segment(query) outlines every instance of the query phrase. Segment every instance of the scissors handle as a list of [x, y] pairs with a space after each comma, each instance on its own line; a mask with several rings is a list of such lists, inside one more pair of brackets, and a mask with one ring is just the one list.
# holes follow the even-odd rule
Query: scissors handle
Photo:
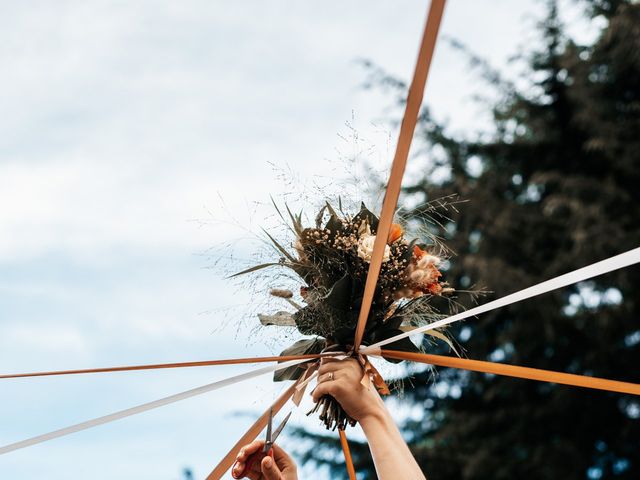
[[269, 456], [273, 459], [274, 455], [273, 448], [270, 448], [268, 452], [264, 453], [262, 449], [260, 449], [249, 456], [245, 464], [245, 466], [241, 472], [236, 472], [235, 468], [238, 462], [235, 462], [232, 468], [232, 477], [235, 479], [239, 479], [243, 478], [248, 475], [256, 461], [259, 465], [264, 457]]

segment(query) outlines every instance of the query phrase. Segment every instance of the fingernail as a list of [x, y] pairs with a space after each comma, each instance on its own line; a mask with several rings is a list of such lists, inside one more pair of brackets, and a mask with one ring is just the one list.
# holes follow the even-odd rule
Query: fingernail
[[267, 457], [265, 461], [265, 465], [267, 468], [271, 468], [273, 463], [271, 458], [269, 457]]

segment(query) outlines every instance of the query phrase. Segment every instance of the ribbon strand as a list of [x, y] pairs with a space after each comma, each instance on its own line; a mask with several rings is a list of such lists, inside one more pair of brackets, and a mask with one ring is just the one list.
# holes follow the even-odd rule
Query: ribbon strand
[[491, 362], [428, 354], [387, 350], [383, 349], [381, 353], [383, 357], [429, 364], [445, 367], [449, 367], [485, 373], [566, 385], [636, 395], [640, 395], [640, 384], [636, 384], [593, 377], [546, 370]]
[[633, 265], [640, 262], [640, 247], [626, 252], [543, 282], [490, 302], [460, 313], [386, 339], [369, 346], [360, 348], [360, 352], [366, 354], [375, 354], [378, 348], [397, 341], [415, 334], [421, 333], [448, 325], [455, 322], [521, 301], [601, 275], [619, 269]]
[[373, 299], [382, 262], [385, 247], [399, 196], [402, 181], [415, 128], [423, 98], [425, 88], [431, 62], [445, 5], [445, 0], [432, 0], [426, 22], [412, 81], [408, 95], [395, 153], [386, 190], [367, 276], [354, 341], [354, 350], [357, 351], [361, 343]]
[[338, 429], [342, 449], [345, 460], [347, 472], [350, 480], [356, 480], [356, 473], [346, 435], [345, 430], [341, 428]]
[[9, 374], [0, 375], [0, 379], [66, 375], [130, 371], [146, 370], [209, 366], [230, 365], [254, 363], [279, 362], [290, 361], [288, 360], [316, 359], [322, 356], [330, 356], [341, 355], [341, 352], [326, 352], [322, 354], [312, 354], [283, 356], [253, 357], [229, 359], [201, 361], [140, 365], [84, 369], [51, 371]]
[[309, 361], [305, 358], [281, 363], [261, 368], [237, 375], [199, 387], [153, 401], [90, 420], [14, 443], [0, 447], [0, 455], [58, 438], [64, 436], [138, 414], [163, 406], [174, 403], [250, 379], [268, 373], [276, 371]]

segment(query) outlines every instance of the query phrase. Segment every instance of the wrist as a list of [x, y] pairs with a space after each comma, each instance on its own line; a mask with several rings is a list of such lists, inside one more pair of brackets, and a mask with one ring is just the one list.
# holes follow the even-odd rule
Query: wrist
[[385, 425], [388, 419], [388, 414], [386, 410], [382, 404], [380, 407], [373, 408], [366, 412], [359, 420], [359, 422], [364, 430], [367, 430], [368, 428], [377, 427]]

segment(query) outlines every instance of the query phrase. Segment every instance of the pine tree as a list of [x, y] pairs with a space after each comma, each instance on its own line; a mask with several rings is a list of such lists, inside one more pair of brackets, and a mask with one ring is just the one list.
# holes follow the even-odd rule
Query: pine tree
[[[491, 290], [488, 301], [640, 245], [640, 4], [630, 1], [587, 1], [587, 14], [607, 19], [607, 25], [593, 45], [579, 45], [566, 35], [555, 2], [548, 2], [548, 15], [540, 24], [542, 45], [524, 58], [529, 67], [526, 87], [517, 88], [479, 59], [471, 58], [483, 77], [501, 93], [492, 110], [495, 132], [475, 138], [456, 138], [424, 109], [416, 139], [425, 143], [427, 152], [411, 162], [423, 162], [425, 175], [403, 192], [414, 204], [457, 193], [466, 200], [443, 233], [456, 254], [446, 275], [449, 282], [461, 290], [476, 283]], [[428, 370], [407, 382], [403, 402], [424, 407], [421, 418], [404, 423], [403, 430], [418, 461], [431, 479], [457, 480], [533, 478], [540, 479], [640, 479], [640, 400], [630, 396], [440, 368], [435, 383]], [[640, 383], [640, 298], [635, 290], [640, 283], [640, 268], [636, 266], [468, 320], [451, 330], [471, 358], [495, 361]], [[352, 445], [356, 467], [367, 479], [375, 476], [365, 445]], [[345, 477], [343, 466], [331, 456], [334, 440], [315, 438], [324, 445], [321, 461], [330, 464], [333, 479]], [[376, 79], [386, 85], [402, 87], [403, 83], [391, 78]], [[419, 218], [424, 212], [418, 207], [405, 213]], [[433, 182], [436, 170], [441, 180]], [[434, 353], [449, 353], [443, 348]]]

